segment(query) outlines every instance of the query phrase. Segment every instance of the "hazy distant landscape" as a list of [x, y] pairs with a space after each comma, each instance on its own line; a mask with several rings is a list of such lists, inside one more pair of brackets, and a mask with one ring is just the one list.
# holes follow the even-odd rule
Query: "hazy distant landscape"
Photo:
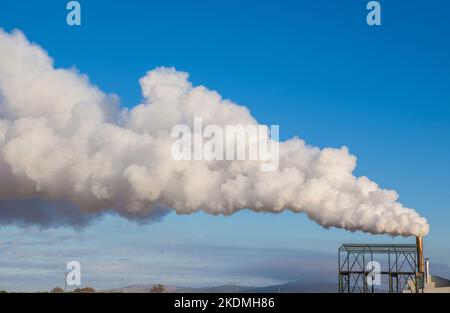
[[[244, 286], [229, 284], [219, 286], [201, 287], [193, 288], [195, 287], [165, 286], [164, 292], [177, 293], [255, 293], [301, 293], [316, 292], [333, 293], [337, 292], [337, 282], [333, 281], [304, 281], [298, 280], [296, 281], [290, 282], [283, 284], [260, 287]], [[120, 288], [106, 290], [103, 292], [132, 293], [148, 293], [155, 285], [149, 284], [151, 285], [132, 285]]]

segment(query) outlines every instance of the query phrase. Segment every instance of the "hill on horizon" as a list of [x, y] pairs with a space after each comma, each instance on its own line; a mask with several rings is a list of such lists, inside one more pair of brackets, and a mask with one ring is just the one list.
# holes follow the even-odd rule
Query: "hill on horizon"
[[[217, 286], [201, 287], [188, 287], [164, 285], [167, 293], [237, 293], [263, 293], [301, 293], [308, 292], [312, 293], [316, 292], [321, 293], [323, 292], [328, 293], [336, 293], [338, 290], [337, 282], [333, 281], [307, 281], [297, 280], [288, 283], [258, 287], [229, 284]], [[155, 284], [146, 284], [144, 285], [132, 285], [124, 287], [105, 290], [104, 292], [129, 293], [148, 293], [149, 291]]]

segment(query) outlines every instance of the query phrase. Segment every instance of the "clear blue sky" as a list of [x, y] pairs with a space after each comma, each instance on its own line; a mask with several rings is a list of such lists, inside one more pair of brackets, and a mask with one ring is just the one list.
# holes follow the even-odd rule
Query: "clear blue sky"
[[[69, 27], [66, 23], [66, 1], [2, 0], [0, 4], [0, 26], [6, 30], [21, 29], [31, 41], [38, 43], [54, 58], [56, 67], [76, 67], [104, 91], [119, 94], [123, 106], [131, 107], [139, 103], [141, 97], [138, 80], [145, 72], [158, 66], [172, 66], [190, 73], [193, 84], [202, 84], [239, 104], [246, 105], [262, 124], [280, 124], [280, 136], [284, 139], [297, 135], [313, 145], [322, 147], [346, 145], [358, 158], [357, 175], [366, 175], [384, 187], [395, 189], [406, 206], [415, 208], [430, 222], [431, 230], [425, 241], [426, 254], [432, 259], [432, 271], [450, 277], [450, 22], [448, 1], [382, 1], [382, 26], [370, 28], [366, 23], [366, 0], [265, 1], [194, 1], [82, 0], [82, 27]], [[80, 232], [64, 228], [49, 230], [3, 226], [0, 230], [0, 289], [44, 289], [63, 284], [63, 271], [66, 261], [77, 258], [82, 263], [84, 283], [99, 288], [135, 283], [161, 283], [184, 285], [220, 284], [236, 280], [243, 284], [265, 284], [297, 279], [335, 279], [337, 249], [342, 242], [414, 242], [411, 238], [395, 238], [323, 229], [302, 215], [290, 213], [277, 215], [242, 212], [230, 217], [214, 217], [201, 214], [186, 216], [169, 215], [160, 222], [142, 226], [114, 217], [107, 217]]]

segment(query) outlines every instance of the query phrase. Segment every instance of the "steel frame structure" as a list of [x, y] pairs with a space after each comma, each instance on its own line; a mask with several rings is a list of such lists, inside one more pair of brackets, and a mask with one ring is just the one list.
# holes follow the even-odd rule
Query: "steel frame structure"
[[368, 267], [368, 261], [378, 261], [377, 258], [383, 257], [386, 264], [379, 269], [380, 278], [387, 277], [388, 283], [388, 291], [391, 293], [400, 293], [407, 289], [410, 292], [423, 292], [423, 273], [418, 273], [417, 246], [412, 244], [344, 244], [338, 249], [339, 281], [339, 293], [372, 293], [376, 292], [374, 285], [368, 282], [373, 278], [373, 269]]

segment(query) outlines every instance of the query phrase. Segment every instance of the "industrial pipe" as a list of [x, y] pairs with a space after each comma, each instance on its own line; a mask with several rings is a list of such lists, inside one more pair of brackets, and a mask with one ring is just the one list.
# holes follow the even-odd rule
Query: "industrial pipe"
[[418, 272], [420, 273], [424, 273], [424, 266], [423, 247], [423, 241], [422, 236], [416, 236], [417, 255], [418, 268]]
[[431, 283], [431, 276], [429, 263], [429, 258], [426, 258], [425, 261], [425, 283]]

